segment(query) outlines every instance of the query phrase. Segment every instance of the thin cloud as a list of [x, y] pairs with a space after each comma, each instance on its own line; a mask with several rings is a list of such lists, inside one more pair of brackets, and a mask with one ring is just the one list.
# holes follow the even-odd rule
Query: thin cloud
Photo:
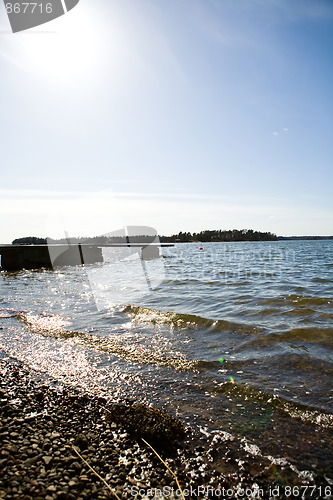
[[[274, 136], [278, 136], [281, 132], [274, 131], [273, 134]], [[285, 133], [288, 132], [288, 128], [283, 128], [283, 132]]]

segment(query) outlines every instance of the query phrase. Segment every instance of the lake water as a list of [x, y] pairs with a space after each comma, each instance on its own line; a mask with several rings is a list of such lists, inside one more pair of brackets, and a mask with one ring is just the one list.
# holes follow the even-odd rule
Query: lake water
[[[0, 274], [0, 356], [14, 358], [61, 381], [106, 394], [114, 400], [132, 399], [154, 404], [177, 414], [192, 426], [208, 434], [218, 428], [250, 440], [268, 453], [273, 446], [276, 456], [286, 456], [286, 446], [297, 451], [295, 462], [308, 470], [332, 476], [332, 446], [333, 346], [332, 308], [333, 241], [298, 241], [180, 244], [162, 250], [163, 258], [139, 266], [135, 258], [119, 260], [115, 267], [114, 250], [108, 250], [108, 263], [88, 266]], [[311, 447], [306, 439], [313, 434]]]

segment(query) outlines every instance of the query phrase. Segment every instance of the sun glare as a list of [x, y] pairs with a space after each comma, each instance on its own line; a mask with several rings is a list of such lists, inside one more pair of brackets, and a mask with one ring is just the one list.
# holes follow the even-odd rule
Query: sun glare
[[7, 39], [6, 50], [6, 56], [15, 64], [25, 69], [35, 73], [40, 77], [53, 78], [56, 84], [61, 82], [79, 84], [91, 79], [96, 73], [102, 52], [101, 33], [101, 27], [97, 21], [95, 11], [88, 6], [79, 4], [74, 10], [41, 27], [10, 35]]

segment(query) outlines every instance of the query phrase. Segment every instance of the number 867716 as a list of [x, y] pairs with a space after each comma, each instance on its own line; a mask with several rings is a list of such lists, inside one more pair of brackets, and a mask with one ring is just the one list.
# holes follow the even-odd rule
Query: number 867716
[[28, 3], [22, 2], [24, 3], [6, 3], [5, 7], [8, 14], [13, 14], [11, 13], [20, 14], [46, 13], [48, 14], [52, 13], [52, 3], [42, 4], [44, 3], [36, 3], [26, 2]]

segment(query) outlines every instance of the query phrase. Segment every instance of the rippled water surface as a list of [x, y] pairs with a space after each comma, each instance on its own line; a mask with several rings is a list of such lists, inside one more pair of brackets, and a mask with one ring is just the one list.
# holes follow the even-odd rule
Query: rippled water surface
[[[176, 412], [192, 424], [196, 421], [212, 429], [217, 427], [255, 438], [262, 436], [279, 412], [289, 416], [288, 432], [301, 432], [301, 421], [325, 429], [332, 428], [333, 318], [332, 301], [333, 241], [278, 241], [280, 242], [181, 244], [162, 250], [163, 258], [156, 263], [150, 262], [138, 278], [133, 263], [125, 263], [113, 280], [108, 273], [97, 283], [95, 277], [100, 276], [101, 266], [74, 267], [0, 274], [0, 347], [3, 356], [13, 357], [60, 380], [107, 393], [112, 398], [133, 398], [159, 405]], [[96, 304], [96, 288], [109, 290], [106, 302]], [[120, 288], [122, 293], [113, 293], [111, 288]], [[135, 288], [136, 279], [141, 283]]]

